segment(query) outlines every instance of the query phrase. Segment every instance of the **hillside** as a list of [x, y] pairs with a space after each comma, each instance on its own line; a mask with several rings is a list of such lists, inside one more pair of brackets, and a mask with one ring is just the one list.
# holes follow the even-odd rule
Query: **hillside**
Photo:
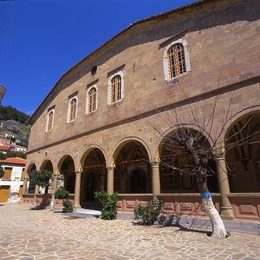
[[0, 106], [0, 135], [3, 135], [8, 134], [14, 136], [14, 139], [16, 139], [18, 144], [22, 145], [27, 146], [30, 129], [30, 125], [27, 123], [29, 118], [29, 116], [13, 107], [9, 106]]
[[26, 123], [28, 121], [29, 117], [29, 116], [22, 112], [18, 110], [17, 109], [10, 106], [0, 106], [0, 121], [12, 120], [16, 121], [20, 123]]

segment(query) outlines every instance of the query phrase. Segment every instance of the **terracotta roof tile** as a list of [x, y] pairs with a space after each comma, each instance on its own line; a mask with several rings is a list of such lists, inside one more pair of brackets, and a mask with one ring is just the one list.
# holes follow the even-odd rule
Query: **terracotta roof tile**
[[20, 164], [24, 165], [26, 164], [26, 160], [22, 158], [16, 157], [10, 157], [12, 158], [8, 158], [4, 160], [0, 160], [0, 163], [9, 164], [17, 164], [22, 165]]
[[12, 145], [0, 145], [0, 150], [5, 151], [6, 151], [10, 150], [11, 146]]

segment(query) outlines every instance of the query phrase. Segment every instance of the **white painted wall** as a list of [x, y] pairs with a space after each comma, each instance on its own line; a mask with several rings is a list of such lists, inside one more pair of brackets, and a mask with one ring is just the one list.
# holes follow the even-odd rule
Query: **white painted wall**
[[23, 181], [21, 181], [22, 173], [24, 166], [18, 166], [6, 165], [2, 165], [3, 169], [7, 168], [12, 168], [10, 180], [0, 180], [0, 186], [10, 186], [10, 192], [8, 202], [17, 202], [20, 200], [19, 195], [19, 190], [21, 185], [23, 185]]

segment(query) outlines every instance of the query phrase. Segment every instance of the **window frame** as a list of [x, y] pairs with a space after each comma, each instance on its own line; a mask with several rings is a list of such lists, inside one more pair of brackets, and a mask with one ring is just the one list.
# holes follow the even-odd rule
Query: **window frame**
[[[113, 105], [123, 101], [123, 100], [125, 96], [125, 92], [124, 77], [124, 73], [121, 71], [119, 71], [115, 73], [109, 77], [108, 82], [108, 87], [107, 100], [107, 104], [109, 105]], [[112, 101], [112, 97], [111, 99], [112, 93], [112, 79], [117, 76], [120, 76], [121, 78], [121, 97], [120, 99], [113, 102]]]
[[[45, 132], [48, 133], [46, 132], [50, 132], [52, 131], [54, 127], [55, 113], [55, 109], [53, 108], [54, 109], [50, 109], [47, 114], [46, 125], [46, 127]], [[49, 119], [50, 113], [53, 113], [53, 118], [51, 127], [49, 130]]]
[[[93, 84], [95, 85], [90, 85], [92, 86], [88, 87], [86, 97], [86, 105], [85, 114], [91, 114], [97, 111], [98, 107], [98, 89], [97, 84]], [[89, 111], [89, 102], [90, 104], [89, 94], [92, 89], [95, 89], [96, 91], [96, 106], [95, 110], [91, 111]]]
[[[70, 99], [69, 97], [68, 107], [67, 118], [67, 123], [69, 123], [73, 122], [77, 119], [78, 107], [78, 98], [76, 94], [74, 97], [73, 95]], [[74, 119], [70, 119], [71, 111], [71, 103], [74, 98], [76, 101], [76, 106], [75, 110], [76, 109], [75, 113], [75, 117]]]
[[[190, 63], [189, 54], [187, 47], [187, 41], [184, 39], [179, 39], [177, 40], [172, 42], [168, 45], [165, 48], [163, 58], [163, 65], [164, 75], [165, 81], [170, 81], [180, 77], [186, 74], [190, 71], [191, 71], [191, 67]], [[175, 77], [171, 77], [170, 79], [169, 70], [168, 55], [168, 51], [174, 44], [182, 44], [184, 52], [185, 67], [186, 71], [184, 73], [180, 74]]]

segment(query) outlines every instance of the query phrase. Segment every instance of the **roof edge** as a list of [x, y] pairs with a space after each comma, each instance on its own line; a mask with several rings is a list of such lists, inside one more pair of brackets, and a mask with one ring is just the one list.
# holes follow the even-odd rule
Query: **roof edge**
[[206, 2], [215, 1], [213, 0], [200, 0], [196, 1], [196, 2], [179, 7], [163, 12], [150, 16], [134, 22], [132, 23], [121, 31], [113, 36], [91, 52], [86, 56], [67, 70], [58, 80], [54, 86], [47, 95], [34, 112], [29, 119], [28, 122], [32, 124], [36, 121], [38, 117], [37, 117], [39, 113], [43, 110], [43, 107], [45, 103], [51, 96], [55, 90], [56, 88], [65, 76], [67, 75], [78, 66], [92, 56], [97, 53], [102, 49], [106, 47], [109, 43], [123, 34], [130, 29], [138, 25], [158, 18], [163, 17], [169, 14], [185, 10], [189, 8], [192, 8], [203, 4]]

